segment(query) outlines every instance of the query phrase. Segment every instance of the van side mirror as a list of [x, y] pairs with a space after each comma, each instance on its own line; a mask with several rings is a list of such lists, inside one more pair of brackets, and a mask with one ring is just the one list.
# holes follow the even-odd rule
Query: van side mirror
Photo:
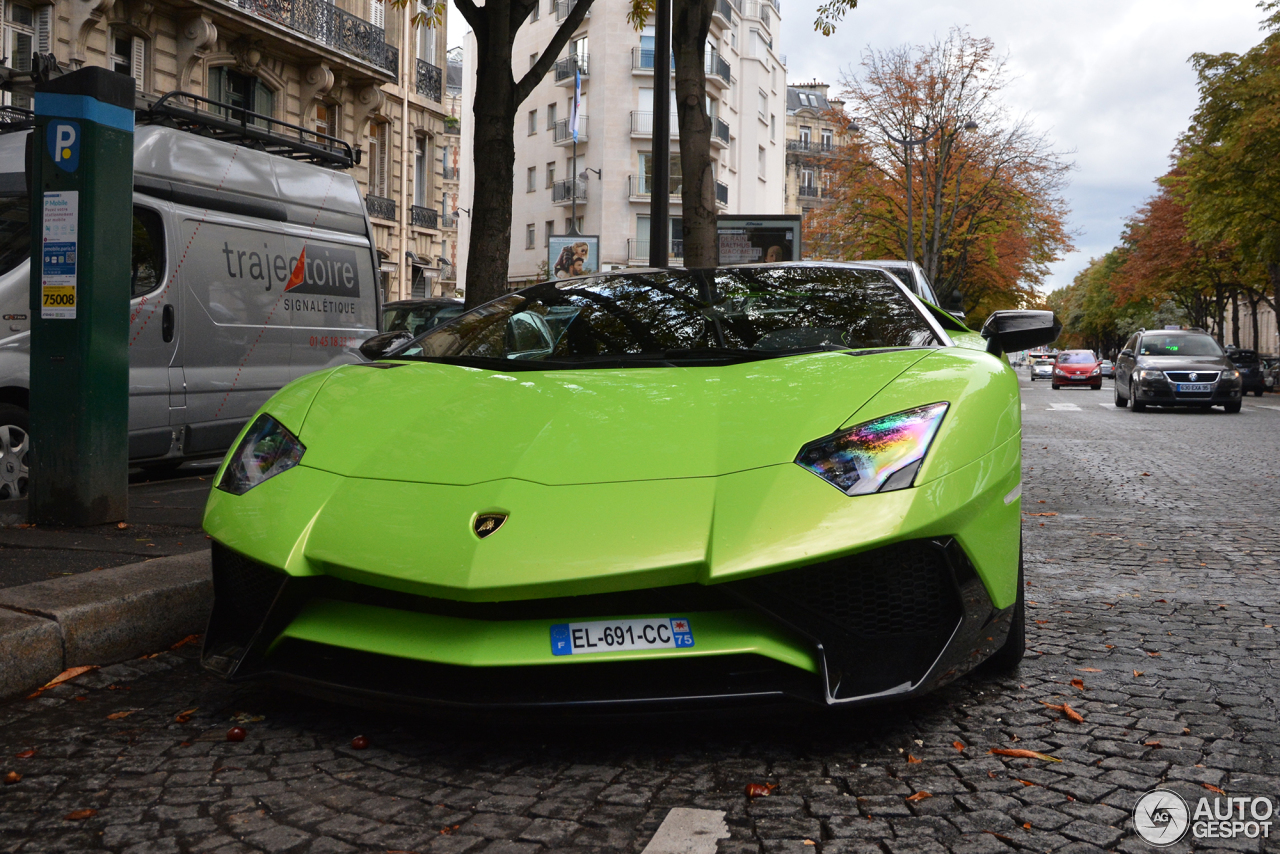
[[992, 312], [984, 324], [980, 334], [987, 342], [987, 352], [997, 356], [1007, 352], [1029, 349], [1054, 343], [1061, 331], [1062, 324], [1051, 311], [1035, 310], [1005, 310]]
[[1120, 357], [1133, 357], [1133, 351], [1129, 349], [1122, 349], [1119, 354]]
[[372, 361], [387, 357], [392, 352], [398, 349], [413, 338], [412, 334], [403, 330], [380, 333], [371, 337], [360, 345], [359, 352], [366, 358]]

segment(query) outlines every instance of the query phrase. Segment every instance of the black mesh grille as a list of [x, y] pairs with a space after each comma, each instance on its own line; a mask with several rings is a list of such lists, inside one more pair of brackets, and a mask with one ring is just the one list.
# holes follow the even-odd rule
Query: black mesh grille
[[237, 642], [245, 644], [263, 620], [287, 576], [235, 552], [215, 541], [212, 548], [215, 601], [215, 615]]
[[953, 627], [960, 614], [960, 605], [942, 550], [928, 543], [911, 542], [831, 562], [763, 577], [759, 584], [771, 593], [791, 601], [802, 602], [813, 614], [863, 637], [880, 637], [936, 630], [941, 627]]

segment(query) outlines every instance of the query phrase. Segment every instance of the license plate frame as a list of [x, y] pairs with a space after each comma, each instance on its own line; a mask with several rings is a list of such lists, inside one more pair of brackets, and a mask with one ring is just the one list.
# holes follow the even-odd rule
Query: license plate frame
[[1213, 385], [1210, 383], [1178, 383], [1176, 386], [1177, 393], [1211, 393], [1213, 390]]
[[655, 617], [651, 618], [627, 618], [554, 624], [550, 626], [550, 639], [553, 655], [557, 656], [670, 649], [692, 649], [695, 645], [691, 621], [685, 617]]

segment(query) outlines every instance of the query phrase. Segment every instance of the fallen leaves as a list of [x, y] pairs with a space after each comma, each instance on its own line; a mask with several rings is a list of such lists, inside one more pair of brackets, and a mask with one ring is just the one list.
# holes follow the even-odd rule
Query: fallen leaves
[[1142, 472], [1140, 476], [1148, 477], [1152, 475], [1148, 472]]
[[1082, 679], [1077, 678], [1073, 678], [1070, 682], [1071, 686], [1081, 691], [1085, 691], [1085, 684]]
[[4, 784], [9, 785], [15, 784], [21, 781], [22, 776], [19, 772], [11, 771], [4, 776]]
[[1200, 784], [1205, 788], [1217, 794], [1226, 796], [1226, 792], [1220, 788], [1211, 784], [1207, 783]]
[[1050, 709], [1063, 713], [1068, 719], [1076, 723], [1083, 723], [1084, 719], [1082, 715], [1065, 703], [1058, 705], [1053, 704], [1043, 701], [1039, 701], [1044, 705]]
[[99, 669], [98, 665], [89, 665], [70, 668], [60, 673], [49, 682], [42, 686], [26, 698], [32, 699], [37, 697], [45, 691], [87, 672]]
[[745, 791], [746, 796], [751, 798], [760, 797], [765, 797], [771, 794], [772, 790], [776, 788], [776, 784], [769, 784], [751, 783], [746, 785]]
[[189, 722], [193, 714], [198, 710], [198, 706], [178, 713], [174, 719], [174, 723], [185, 723]]
[[231, 720], [236, 723], [241, 725], [259, 722], [265, 719], [263, 715], [254, 715], [250, 713], [241, 711], [232, 716]]
[[962, 742], [958, 741], [954, 741], [952, 746], [958, 751], [963, 751], [967, 748]]
[[1057, 512], [1038, 512], [1034, 513], [1026, 513], [1025, 515], [1029, 516], [1038, 517], [1051, 517], [1059, 515]]
[[1104, 672], [1100, 669], [1091, 667], [1085, 667], [1083, 668], [1078, 668], [1078, 672], [1097, 673]]
[[1161, 653], [1157, 651], [1158, 652], [1149, 652], [1147, 653], [1149, 657], [1158, 657], [1162, 654]]
[[120, 522], [115, 526], [120, 530], [125, 530], [130, 527], [128, 523], [124, 522]]
[[1141, 671], [1134, 669], [1133, 674], [1135, 678], [1144, 675], [1145, 671]]
[[15, 758], [20, 759], [27, 759], [33, 757], [37, 752], [34, 748], [30, 748], [15, 754]]
[[914, 794], [905, 798], [906, 802], [912, 803], [921, 801], [928, 798], [932, 797], [931, 793], [922, 790], [917, 792]]
[[1018, 758], [1034, 759], [1052, 762], [1061, 762], [1061, 760], [1046, 754], [1026, 749], [1020, 749], [992, 748], [989, 753], [997, 755]]
[[1040, 785], [1033, 782], [1015, 778], [1020, 783], [1026, 787], [1032, 787]]
[[919, 759], [908, 753], [906, 760], [908, 764], [918, 764], [923, 761]]
[[198, 642], [201, 638], [201, 635], [197, 634], [193, 634], [187, 636], [170, 647], [171, 650], [175, 650], [185, 645]]
[[63, 820], [70, 821], [75, 821], [84, 820], [97, 815], [98, 811], [95, 809], [80, 809], [72, 812], [65, 816]]
[[129, 710], [125, 710], [107, 715], [107, 720], [121, 720], [141, 710], [138, 709], [131, 709]]
[[1157, 740], [1150, 741], [1144, 742], [1144, 746], [1158, 748], [1162, 748], [1162, 743]]

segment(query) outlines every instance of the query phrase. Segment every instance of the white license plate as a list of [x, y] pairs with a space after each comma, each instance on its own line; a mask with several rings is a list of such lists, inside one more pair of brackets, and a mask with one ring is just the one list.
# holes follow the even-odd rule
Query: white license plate
[[690, 622], [687, 618], [653, 618], [649, 619], [629, 619], [555, 624], [549, 629], [553, 655], [567, 655], [651, 649], [693, 648], [694, 640]]
[[1179, 383], [1175, 390], [1179, 393], [1211, 392], [1213, 388], [1212, 384], [1207, 384]]

